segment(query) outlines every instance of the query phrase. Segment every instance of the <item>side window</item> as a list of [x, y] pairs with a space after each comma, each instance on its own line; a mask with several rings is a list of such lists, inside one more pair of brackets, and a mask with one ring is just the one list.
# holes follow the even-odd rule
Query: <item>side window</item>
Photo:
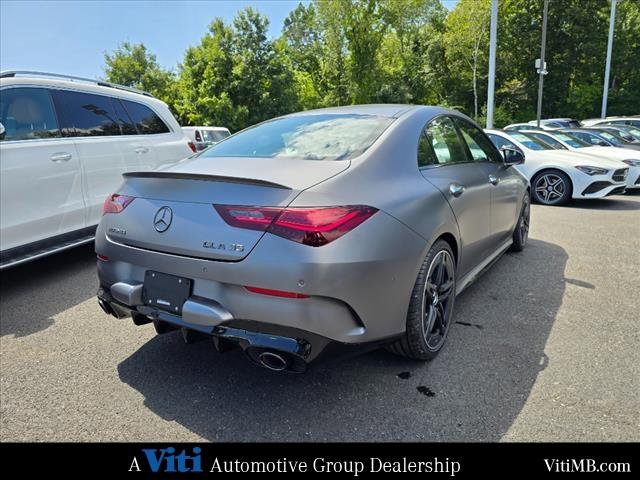
[[433, 149], [438, 164], [459, 163], [468, 161], [464, 145], [452, 120], [447, 117], [438, 117], [431, 122], [427, 127], [425, 131], [430, 145]]
[[511, 142], [504, 138], [498, 135], [493, 134], [489, 134], [489, 137], [496, 147], [499, 149], [503, 147], [508, 147], [519, 151], [522, 152], [522, 150]]
[[116, 98], [111, 98], [113, 105], [114, 109], [115, 117], [120, 126], [123, 135], [133, 135], [137, 134], [136, 128], [133, 122], [128, 114], [124, 108], [120, 100]]
[[61, 136], [52, 100], [49, 91], [43, 88], [8, 88], [0, 91], [0, 121], [5, 129], [5, 133], [1, 139], [3, 141], [53, 138]]
[[121, 135], [121, 130], [114, 111], [114, 107], [109, 97], [81, 92], [67, 91], [60, 91], [56, 92], [57, 103], [63, 105], [61, 109], [61, 120], [65, 135], [80, 137]]
[[423, 130], [420, 135], [418, 146], [418, 166], [422, 167], [430, 165], [438, 164], [438, 160], [433, 149], [431, 145], [431, 141], [427, 135], [425, 130]]
[[170, 131], [166, 124], [148, 107], [139, 103], [126, 100], [121, 100], [140, 134], [155, 134], [166, 133]]
[[488, 161], [501, 162], [500, 155], [495, 147], [479, 128], [460, 118], [455, 118], [454, 121], [458, 127], [468, 147], [474, 161]]

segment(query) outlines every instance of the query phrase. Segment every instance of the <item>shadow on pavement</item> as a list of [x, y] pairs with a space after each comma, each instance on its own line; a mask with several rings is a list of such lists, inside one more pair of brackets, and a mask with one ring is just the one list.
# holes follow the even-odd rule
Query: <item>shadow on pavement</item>
[[565, 205], [568, 207], [595, 210], [607, 210], [630, 211], [636, 211], [640, 210], [640, 204], [637, 194], [627, 194], [629, 200], [622, 196], [614, 196], [601, 199], [576, 199]]
[[409, 361], [381, 350], [347, 360], [319, 366], [303, 375], [275, 373], [250, 364], [240, 353], [217, 354], [208, 341], [185, 346], [178, 332], [156, 336], [118, 366], [120, 379], [142, 394], [147, 407], [164, 419], [177, 422], [207, 440], [220, 441], [329, 441], [350, 440], [373, 441], [497, 441], [503, 436], [523, 408], [539, 372], [546, 367], [545, 345], [562, 301], [565, 285], [566, 252], [560, 246], [532, 239], [524, 253], [506, 255], [457, 299], [455, 319], [447, 345], [438, 357], [430, 363]]
[[95, 266], [95, 255], [92, 244], [72, 249], [2, 271], [0, 275], [0, 336], [11, 335], [21, 337], [42, 331], [54, 323], [53, 317], [87, 300], [96, 293], [98, 285]]

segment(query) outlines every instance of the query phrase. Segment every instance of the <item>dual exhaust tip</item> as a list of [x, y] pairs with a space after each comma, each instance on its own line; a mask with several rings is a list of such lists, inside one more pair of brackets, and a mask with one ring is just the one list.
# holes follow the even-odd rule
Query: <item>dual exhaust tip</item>
[[287, 369], [288, 365], [286, 358], [279, 353], [272, 351], [264, 351], [258, 355], [258, 363], [262, 366], [270, 370], [275, 371], [282, 371]]
[[103, 299], [99, 297], [98, 298], [98, 303], [103, 312], [109, 315], [111, 315], [117, 318], [117, 315], [113, 308], [108, 302]]
[[[266, 350], [261, 352], [256, 356], [253, 357], [259, 365], [273, 371], [283, 371], [288, 369], [293, 366], [286, 356], [288, 355], [272, 350]], [[107, 301], [102, 298], [98, 297], [98, 303], [103, 312], [117, 318], [121, 318], [121, 314]], [[157, 332], [161, 334], [165, 332]]]

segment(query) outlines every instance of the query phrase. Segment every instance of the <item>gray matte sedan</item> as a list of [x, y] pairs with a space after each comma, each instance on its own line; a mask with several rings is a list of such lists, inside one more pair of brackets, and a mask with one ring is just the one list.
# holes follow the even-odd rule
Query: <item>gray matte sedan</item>
[[530, 186], [513, 166], [524, 161], [521, 151], [505, 149], [500, 153], [477, 125], [460, 113], [435, 107], [396, 105], [366, 105], [308, 111], [273, 119], [235, 134], [197, 156], [162, 171], [126, 173], [120, 189], [106, 199], [96, 238], [100, 287], [97, 298], [104, 311], [119, 318], [131, 316], [136, 326], [153, 322], [157, 333], [180, 329], [187, 344], [203, 333], [211, 336], [218, 351], [240, 348], [256, 363], [273, 370], [303, 371], [311, 361], [384, 345], [395, 353], [419, 360], [430, 360], [441, 350], [451, 326], [455, 297], [508, 248], [522, 251], [527, 240], [530, 215]]

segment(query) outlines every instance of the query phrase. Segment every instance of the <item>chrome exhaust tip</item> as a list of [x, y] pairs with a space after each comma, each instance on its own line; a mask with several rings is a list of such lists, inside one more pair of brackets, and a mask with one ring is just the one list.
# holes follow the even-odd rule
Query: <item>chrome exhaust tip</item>
[[104, 313], [109, 315], [116, 316], [116, 315], [113, 309], [110, 304], [101, 298], [98, 298], [98, 303], [100, 307], [103, 311]]
[[274, 352], [266, 351], [261, 353], [258, 357], [260, 364], [264, 367], [273, 371], [282, 371], [286, 369], [288, 365], [287, 360], [281, 355]]

